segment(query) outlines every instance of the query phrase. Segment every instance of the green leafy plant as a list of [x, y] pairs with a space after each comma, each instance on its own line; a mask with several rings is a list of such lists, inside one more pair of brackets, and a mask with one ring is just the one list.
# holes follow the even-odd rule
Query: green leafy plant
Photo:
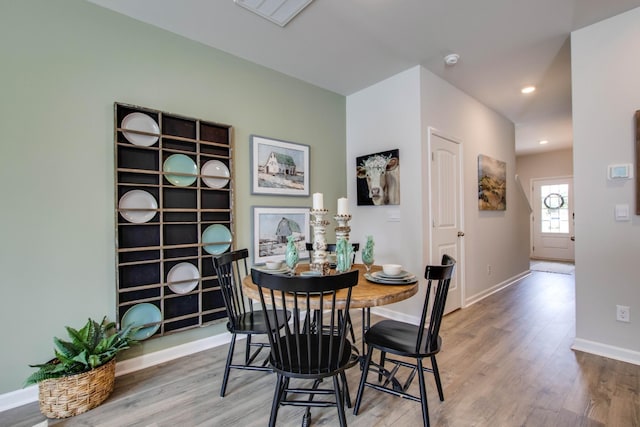
[[27, 378], [25, 385], [34, 384], [47, 379], [56, 378], [87, 372], [107, 363], [115, 357], [119, 352], [128, 348], [137, 341], [129, 337], [139, 328], [133, 328], [129, 326], [122, 330], [118, 331], [114, 322], [108, 322], [105, 316], [100, 324], [90, 318], [82, 329], [77, 330], [67, 326], [66, 329], [71, 340], [67, 341], [54, 337], [55, 350], [54, 350], [55, 358], [46, 363], [28, 366], [40, 369]]

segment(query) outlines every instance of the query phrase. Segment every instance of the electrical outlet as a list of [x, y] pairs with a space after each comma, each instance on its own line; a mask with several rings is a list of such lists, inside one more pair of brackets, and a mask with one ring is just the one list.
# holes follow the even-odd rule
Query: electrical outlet
[[487, 275], [491, 275], [492, 271], [492, 267], [491, 265], [487, 265]]
[[616, 308], [616, 320], [622, 322], [630, 322], [630, 307], [628, 306], [617, 305]]

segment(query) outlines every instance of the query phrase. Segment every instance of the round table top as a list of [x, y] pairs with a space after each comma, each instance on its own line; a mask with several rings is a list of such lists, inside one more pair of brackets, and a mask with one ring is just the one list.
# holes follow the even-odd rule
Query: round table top
[[[364, 276], [366, 270], [363, 264], [354, 264], [353, 268], [359, 270], [358, 284], [352, 288], [352, 295], [350, 308], [365, 308], [389, 304], [401, 301], [409, 298], [417, 293], [418, 289], [418, 282], [407, 285], [391, 285], [379, 284], [368, 281]], [[259, 300], [259, 295], [257, 287], [253, 282], [251, 276], [249, 275], [243, 279], [242, 286], [245, 293], [249, 298]], [[347, 290], [342, 290], [337, 293], [337, 308], [344, 307], [344, 300], [338, 301], [347, 297]], [[374, 265], [371, 271], [379, 271], [382, 267]], [[308, 264], [298, 267], [302, 269], [308, 269]], [[293, 295], [290, 300], [293, 301]]]

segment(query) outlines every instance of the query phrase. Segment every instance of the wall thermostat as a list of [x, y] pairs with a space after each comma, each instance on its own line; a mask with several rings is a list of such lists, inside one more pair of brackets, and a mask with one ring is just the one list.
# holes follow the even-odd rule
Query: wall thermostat
[[608, 179], [628, 179], [633, 177], [632, 168], [632, 164], [618, 164], [614, 165], [608, 165]]

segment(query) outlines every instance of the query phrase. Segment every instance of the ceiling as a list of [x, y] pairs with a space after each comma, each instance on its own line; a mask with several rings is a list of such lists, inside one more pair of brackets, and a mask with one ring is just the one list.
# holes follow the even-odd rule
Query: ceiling
[[[560, 149], [572, 146], [570, 32], [607, 18], [640, 6], [639, 0], [315, 0], [283, 28], [237, 5], [231, 0], [89, 0], [91, 2], [340, 94], [349, 95], [416, 65], [421, 65], [514, 122], [516, 129], [516, 153], [523, 154]], [[449, 53], [458, 53], [461, 60], [454, 66], [446, 66], [443, 59]], [[519, 89], [528, 84], [536, 85], [538, 91], [526, 96], [521, 94]], [[544, 139], [550, 142], [542, 147], [537, 142]]]

